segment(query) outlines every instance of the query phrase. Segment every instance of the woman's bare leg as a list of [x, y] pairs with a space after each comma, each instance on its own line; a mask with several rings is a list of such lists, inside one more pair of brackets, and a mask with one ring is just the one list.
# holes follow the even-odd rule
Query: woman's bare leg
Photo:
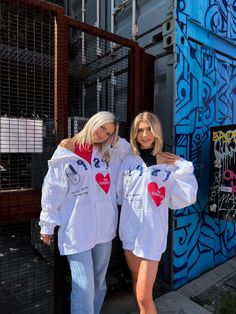
[[125, 254], [128, 266], [131, 272], [133, 281], [133, 286], [135, 294], [140, 310], [140, 314], [157, 314], [157, 313], [153, 299], [153, 287], [156, 277], [158, 269], [159, 262], [145, 259], [135, 256], [131, 251], [125, 250]]
[[129, 269], [131, 273], [132, 279], [133, 291], [136, 299], [136, 288], [138, 276], [139, 268], [141, 260], [141, 258], [134, 255], [131, 251], [127, 250], [124, 250], [126, 261]]

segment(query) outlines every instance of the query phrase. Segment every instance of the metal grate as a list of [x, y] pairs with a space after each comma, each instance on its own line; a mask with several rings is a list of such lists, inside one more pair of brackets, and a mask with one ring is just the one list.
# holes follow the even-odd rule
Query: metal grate
[[44, 161], [43, 152], [52, 150], [55, 145], [55, 138], [52, 133], [53, 128], [54, 110], [54, 71], [53, 67], [54, 57], [54, 47], [53, 40], [54, 36], [53, 25], [53, 17], [50, 13], [43, 11], [39, 12], [27, 7], [18, 7], [13, 5], [11, 1], [2, 0], [0, 6], [0, 15], [1, 19], [0, 30], [0, 103], [1, 103], [0, 114], [0, 188], [6, 190], [29, 188], [41, 185], [42, 178], [33, 176], [42, 166]]
[[70, 131], [78, 131], [77, 123], [81, 116], [87, 118], [99, 111], [106, 110], [114, 112], [120, 122], [127, 123], [128, 80], [128, 57], [131, 49], [130, 48], [82, 31], [71, 27], [69, 30], [69, 48], [68, 63], [69, 85], [68, 100], [69, 108], [68, 112], [70, 117]]
[[64, 0], [50, 0], [47, 2], [50, 2], [60, 6], [64, 7]]
[[12, 314], [21, 313], [25, 313], [29, 314], [34, 313], [53, 313], [53, 268], [34, 248], [30, 243], [30, 222], [26, 222], [8, 225], [1, 225], [0, 234], [0, 301], [1, 313], [7, 313]]
[[[42, 247], [38, 247], [34, 244], [38, 241], [39, 233], [31, 233], [31, 215], [29, 211], [34, 201], [39, 199], [38, 195], [33, 199], [29, 192], [41, 187], [43, 178], [47, 168], [47, 160], [55, 148], [54, 115], [54, 17], [49, 11], [36, 9], [23, 3], [19, 5], [10, 0], [1, 0], [0, 5], [0, 191], [1, 216], [0, 227], [0, 307], [2, 313], [53, 313], [53, 268], [49, 261], [53, 256], [53, 250]], [[47, 254], [39, 254], [39, 251], [45, 251]], [[19, 220], [23, 222], [12, 223]]]

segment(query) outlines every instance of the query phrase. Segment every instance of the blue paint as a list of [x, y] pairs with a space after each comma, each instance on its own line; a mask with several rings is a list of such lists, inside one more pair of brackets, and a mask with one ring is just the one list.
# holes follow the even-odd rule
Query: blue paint
[[175, 104], [176, 108], [175, 122], [176, 144], [176, 153], [180, 154], [193, 161], [199, 185], [198, 202], [186, 210], [180, 210], [176, 212], [177, 227], [174, 231], [173, 276], [173, 287], [177, 288], [235, 255], [236, 241], [236, 224], [213, 218], [208, 215], [208, 191], [210, 131], [210, 127], [216, 125], [223, 125], [236, 123], [236, 95], [235, 91], [236, 73], [236, 31], [235, 6], [232, 5], [232, 1], [211, 1], [201, 0], [196, 2], [180, 0], [177, 10], [177, 24], [176, 49], [178, 60], [175, 74], [177, 83]]
[[143, 172], [143, 167], [140, 165], [139, 165], [135, 168], [140, 171], [139, 177], [140, 176], [142, 176]]
[[235, 44], [233, 44], [229, 41], [223, 38], [219, 35], [215, 34], [212, 31], [206, 32], [206, 29], [202, 26], [193, 21], [189, 20], [188, 19], [187, 24], [189, 35], [190, 33], [189, 38], [191, 38], [199, 42], [200, 43], [205, 45], [211, 48], [214, 48], [214, 50], [218, 51], [223, 54], [229, 56], [227, 57], [235, 58]]
[[77, 161], [77, 163], [79, 166], [83, 166], [85, 170], [89, 170], [88, 169], [86, 165], [83, 160], [81, 160], [81, 159]]
[[94, 158], [93, 160], [95, 168], [100, 168], [100, 160], [98, 158]]

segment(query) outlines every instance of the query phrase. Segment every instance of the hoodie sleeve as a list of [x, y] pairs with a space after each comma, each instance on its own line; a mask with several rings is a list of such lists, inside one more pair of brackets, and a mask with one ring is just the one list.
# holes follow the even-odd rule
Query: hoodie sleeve
[[124, 186], [124, 175], [122, 167], [123, 163], [122, 163], [120, 167], [118, 172], [116, 186], [117, 202], [118, 205], [122, 205], [123, 200]]
[[180, 209], [195, 203], [197, 198], [197, 194], [198, 186], [197, 181], [193, 173], [194, 169], [192, 162], [186, 160], [180, 159], [175, 162], [175, 165], [179, 168], [175, 171], [174, 176], [174, 181], [170, 197], [170, 202], [169, 207], [172, 209]]
[[116, 149], [118, 154], [119, 154], [120, 159], [123, 160], [123, 158], [127, 155], [131, 153], [131, 150], [130, 145], [127, 141], [126, 139], [119, 137], [119, 139], [116, 145]]
[[60, 213], [60, 207], [64, 200], [68, 189], [68, 185], [66, 177], [64, 173], [64, 163], [60, 162], [56, 162], [56, 167], [53, 163], [49, 167], [49, 169], [44, 181], [42, 189], [42, 195], [41, 204], [42, 210], [40, 216], [40, 220], [39, 224], [41, 227], [41, 234], [53, 234], [55, 225], [61, 226]]
[[120, 167], [122, 160], [131, 152], [130, 145], [124, 138], [119, 138], [119, 139], [116, 144], [114, 148], [113, 146], [111, 153], [111, 157], [109, 165], [110, 171], [111, 169], [112, 180], [114, 183], [114, 185], [117, 180], [117, 177]]

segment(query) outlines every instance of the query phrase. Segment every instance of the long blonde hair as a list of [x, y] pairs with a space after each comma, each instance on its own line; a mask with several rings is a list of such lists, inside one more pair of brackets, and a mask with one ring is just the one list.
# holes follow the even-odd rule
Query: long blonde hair
[[144, 121], [148, 123], [151, 129], [152, 134], [154, 137], [154, 144], [152, 152], [152, 155], [156, 156], [156, 155], [162, 151], [163, 145], [163, 135], [161, 123], [158, 117], [154, 114], [150, 112], [145, 111], [137, 115], [133, 121], [131, 126], [130, 137], [130, 143], [132, 151], [135, 155], [139, 154], [139, 144], [136, 139], [139, 125], [140, 122]]
[[105, 124], [109, 123], [113, 123], [115, 127], [115, 131], [106, 141], [102, 143], [94, 144], [101, 154], [103, 159], [105, 159], [108, 163], [109, 159], [109, 147], [111, 146], [115, 146], [116, 143], [118, 138], [119, 125], [113, 113], [106, 111], [100, 111], [92, 116], [86, 123], [83, 128], [80, 132], [74, 135], [73, 140], [81, 146], [84, 147], [86, 143], [86, 145], [92, 145], [92, 137], [94, 132], [100, 127]]

